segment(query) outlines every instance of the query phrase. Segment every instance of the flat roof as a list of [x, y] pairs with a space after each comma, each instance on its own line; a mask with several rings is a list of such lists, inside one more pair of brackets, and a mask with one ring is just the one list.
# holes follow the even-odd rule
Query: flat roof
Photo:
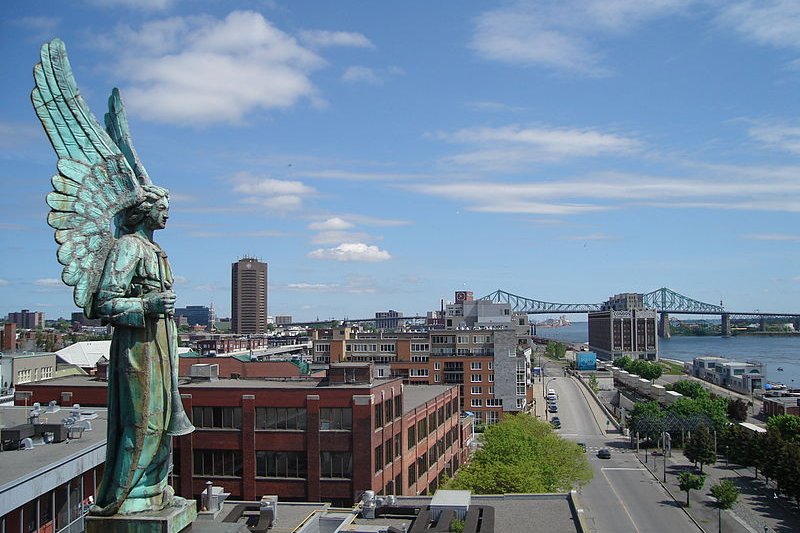
[[[53, 488], [81, 473], [80, 468], [89, 469], [105, 461], [106, 450], [107, 412], [105, 408], [83, 408], [82, 413], [96, 413], [96, 418], [89, 420], [93, 429], [83, 432], [80, 438], [66, 440], [59, 443], [45, 444], [39, 439], [34, 439], [34, 447], [29, 450], [18, 450], [0, 451], [0, 516], [1, 516], [42, 493]], [[17, 407], [5, 406], [0, 408], [0, 435], [3, 429], [27, 423], [30, 407]], [[61, 406], [57, 412], [48, 412], [47, 406], [43, 406], [39, 419], [41, 423], [60, 423], [62, 419], [70, 416], [71, 407]], [[26, 495], [34, 495], [26, 499]]]
[[456, 385], [405, 385], [403, 389], [403, 413], [411, 411], [416, 408], [444, 393], [450, 389], [456, 387]]

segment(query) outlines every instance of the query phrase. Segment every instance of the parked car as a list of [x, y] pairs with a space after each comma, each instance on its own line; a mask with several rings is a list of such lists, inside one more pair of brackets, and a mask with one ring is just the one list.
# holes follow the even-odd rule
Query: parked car
[[597, 453], [597, 457], [603, 459], [610, 459], [611, 457], [611, 453], [609, 449], [607, 448], [601, 448]]
[[554, 413], [558, 411], [557, 404], [553, 403], [548, 406], [548, 410], [550, 413]]
[[559, 417], [553, 417], [550, 421], [551, 425], [556, 429], [558, 429], [561, 427], [561, 423]]

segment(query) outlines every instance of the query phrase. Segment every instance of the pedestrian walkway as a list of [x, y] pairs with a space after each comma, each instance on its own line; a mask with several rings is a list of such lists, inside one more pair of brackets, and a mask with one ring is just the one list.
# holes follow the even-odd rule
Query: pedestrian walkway
[[[711, 465], [704, 465], [706, 481], [702, 490], [690, 492], [691, 506], [685, 509], [692, 518], [706, 531], [717, 531], [719, 513], [714, 505], [715, 501], [710, 492], [710, 487], [725, 479], [729, 479], [736, 484], [740, 491], [740, 497], [733, 509], [721, 513], [723, 531], [728, 532], [768, 533], [777, 532], [795, 532], [800, 530], [800, 512], [794, 503], [781, 497], [776, 497], [774, 487], [765, 485], [763, 478], [754, 479], [754, 470], [732, 464], [726, 465], [724, 461]], [[665, 487], [675, 500], [684, 506], [686, 502], [686, 493], [680, 490], [678, 483], [678, 475], [684, 471], [698, 472], [680, 450], [674, 450], [671, 457], [656, 455], [645, 456], [644, 452], [636, 454], [641, 462]], [[665, 460], [666, 458], [666, 483], [663, 482]]]

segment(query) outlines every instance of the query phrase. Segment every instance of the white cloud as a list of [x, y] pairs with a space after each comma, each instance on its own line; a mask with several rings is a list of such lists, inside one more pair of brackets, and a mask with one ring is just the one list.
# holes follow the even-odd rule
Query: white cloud
[[800, 235], [774, 233], [772, 234], [746, 234], [742, 235], [742, 238], [750, 240], [777, 241], [788, 242], [795, 242], [800, 241]]
[[322, 248], [309, 252], [308, 257], [315, 259], [327, 259], [346, 262], [374, 262], [385, 261], [391, 259], [391, 255], [386, 251], [379, 248], [379, 247], [362, 243], [344, 243], [334, 248], [322, 249]]
[[311, 283], [287, 283], [287, 288], [295, 290], [304, 291], [317, 291], [326, 292], [338, 289], [341, 286], [337, 284]]
[[353, 224], [339, 217], [332, 217], [320, 222], [314, 222], [308, 225], [309, 229], [317, 231], [322, 231], [345, 230], [353, 227]]
[[35, 285], [41, 287], [60, 287], [66, 285], [60, 279], [52, 278], [42, 278], [40, 279], [36, 279], [34, 282]]
[[4, 279], [0, 278], [0, 286], [5, 286], [9, 285], [9, 281]]
[[365, 48], [374, 48], [373, 44], [367, 37], [360, 33], [336, 31], [312, 30], [300, 31], [300, 39], [309, 46], [318, 47], [328, 47], [335, 46]]
[[555, 161], [573, 157], [593, 157], [607, 155], [624, 155], [638, 151], [642, 146], [641, 142], [633, 138], [611, 133], [606, 133], [590, 129], [566, 128], [526, 127], [515, 125], [509, 125], [500, 127], [465, 128], [451, 133], [438, 132], [435, 137], [449, 142], [472, 145], [476, 148], [472, 151], [453, 155], [444, 158], [445, 162], [477, 170], [491, 171], [504, 170], [508, 171], [528, 169], [530, 164], [534, 162]]
[[322, 231], [312, 237], [311, 242], [314, 244], [330, 244], [348, 242], [359, 242], [371, 240], [371, 236], [367, 233], [361, 232], [333, 231]]
[[259, 13], [250, 11], [233, 11], [223, 19], [206, 16], [175, 17], [146, 23], [137, 30], [125, 27], [116, 28], [113, 35], [105, 35], [102, 41], [119, 55], [119, 74], [129, 81], [122, 92], [126, 102], [138, 115], [153, 121], [189, 124], [206, 124], [218, 122], [238, 122], [254, 111], [289, 108], [305, 98], [314, 103], [320, 99], [309, 75], [324, 65], [324, 60], [312, 51], [300, 45], [294, 37], [275, 27]]
[[90, 4], [102, 7], [110, 8], [123, 7], [133, 8], [143, 10], [163, 10], [172, 6], [175, 2], [175, 0], [88, 0]]
[[682, 12], [693, 0], [564, 0], [557, 2], [518, 1], [500, 8], [485, 12], [475, 19], [475, 29], [470, 45], [476, 53], [483, 58], [515, 65], [538, 66], [588, 76], [600, 76], [609, 74], [609, 69], [603, 65], [603, 56], [595, 43], [602, 37], [606, 38], [630, 32], [649, 20]]
[[772, 46], [778, 48], [787, 48], [800, 49], [800, 4], [793, 0], [745, 0], [732, 2], [722, 6], [717, 21], [724, 26], [731, 27], [747, 39], [759, 44]]
[[269, 209], [284, 211], [295, 210], [302, 207], [304, 198], [317, 192], [314, 188], [295, 180], [282, 180], [271, 178], [262, 178], [246, 172], [239, 172], [229, 179], [235, 184], [233, 190], [238, 194], [250, 195], [242, 199], [243, 203], [265, 207]]
[[678, 178], [608, 172], [590, 174], [580, 178], [531, 182], [500, 182], [496, 181], [444, 182], [408, 185], [407, 189], [461, 203], [468, 209], [481, 212], [562, 215], [578, 214], [635, 205], [655, 207], [799, 212], [800, 208], [800, 182], [795, 178], [800, 169], [793, 167], [764, 168], [760, 167], [733, 169], [706, 166], [703, 174]]
[[800, 127], [796, 126], [776, 124], [770, 125], [763, 124], [751, 127], [748, 131], [749, 135], [769, 148], [785, 151], [795, 154], [800, 154]]
[[393, 67], [378, 69], [358, 65], [347, 67], [342, 75], [342, 81], [349, 83], [366, 83], [374, 85], [382, 84], [389, 76], [402, 74], [403, 70], [398, 67]]

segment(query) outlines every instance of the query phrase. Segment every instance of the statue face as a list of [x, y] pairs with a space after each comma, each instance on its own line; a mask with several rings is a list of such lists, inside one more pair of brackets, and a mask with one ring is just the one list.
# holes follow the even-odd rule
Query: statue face
[[167, 221], [169, 217], [169, 201], [167, 197], [162, 197], [152, 207], [146, 219], [148, 226], [152, 229], [165, 229]]

